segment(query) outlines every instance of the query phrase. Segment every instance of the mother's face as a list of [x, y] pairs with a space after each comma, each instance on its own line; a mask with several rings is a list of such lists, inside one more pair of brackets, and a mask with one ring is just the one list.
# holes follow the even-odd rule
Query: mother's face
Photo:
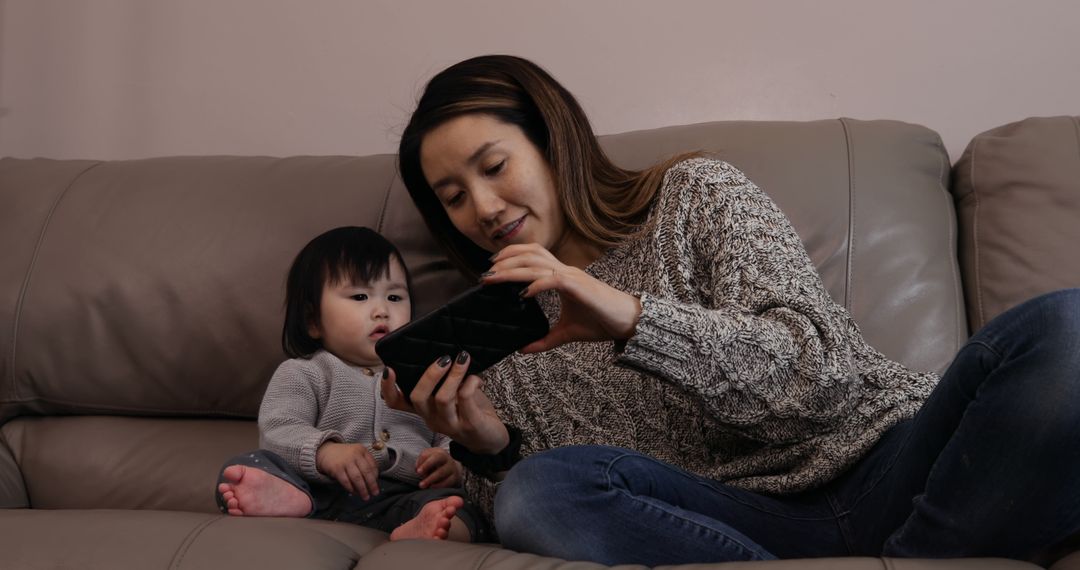
[[478, 246], [490, 252], [495, 252], [510, 244], [537, 243], [552, 251], [563, 240], [567, 225], [558, 197], [551, 169], [545, 158], [520, 128], [485, 114], [470, 114], [455, 118], [437, 127], [423, 137], [420, 150], [420, 162], [423, 173], [455, 227]]

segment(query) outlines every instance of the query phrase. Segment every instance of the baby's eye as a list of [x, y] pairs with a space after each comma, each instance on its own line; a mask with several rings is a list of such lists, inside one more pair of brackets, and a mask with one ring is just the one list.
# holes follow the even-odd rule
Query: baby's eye
[[390, 301], [395, 303], [400, 302], [404, 300], [404, 297], [400, 295], [393, 294], [388, 296], [388, 298]]
[[369, 295], [362, 293], [358, 293], [360, 294], [355, 294], [350, 297], [352, 299], [358, 301], [363, 301], [367, 300], [368, 296]]

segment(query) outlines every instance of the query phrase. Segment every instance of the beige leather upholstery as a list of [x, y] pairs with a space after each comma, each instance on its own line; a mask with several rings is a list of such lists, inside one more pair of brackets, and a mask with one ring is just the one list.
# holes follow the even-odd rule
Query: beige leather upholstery
[[956, 198], [961, 231], [960, 256], [966, 277], [965, 290], [971, 329], [975, 331], [995, 316], [1029, 298], [1058, 289], [1080, 286], [1080, 257], [1077, 253], [1080, 235], [1077, 213], [1080, 209], [1080, 117], [1029, 118], [990, 130], [975, 136], [956, 165], [952, 191]]
[[[0, 159], [0, 404], [0, 507], [0, 567], [160, 568], [435, 568], [595, 568], [483, 546], [386, 542], [386, 535], [360, 527], [308, 520], [237, 519], [219, 516], [212, 500], [214, 478], [223, 459], [257, 445], [254, 418], [269, 374], [283, 358], [280, 348], [284, 272], [299, 248], [317, 233], [338, 225], [367, 225], [382, 231], [401, 248], [414, 277], [417, 314], [427, 311], [469, 285], [449, 266], [414, 210], [394, 170], [393, 155], [359, 157], [176, 157], [114, 162]], [[629, 133], [602, 138], [616, 162], [636, 168], [677, 152], [705, 149], [738, 166], [770, 194], [793, 221], [834, 298], [849, 308], [873, 345], [914, 369], [942, 371], [967, 333], [956, 248], [955, 217], [947, 191], [948, 161], [937, 134], [926, 128], [898, 122], [842, 120], [806, 122], [720, 122]], [[1019, 568], [1032, 566], [1004, 561], [913, 561], [847, 559], [705, 566], [733, 568]]]
[[897, 122], [842, 119], [810, 122], [733, 122], [700, 124], [603, 137], [604, 146], [621, 165], [638, 168], [686, 150], [703, 149], [737, 166], [773, 198], [792, 221], [834, 299], [849, 309], [870, 343], [890, 357], [918, 370], [943, 371], [967, 335], [958, 267], [951, 252], [955, 250], [955, 221], [947, 186], [949, 171], [948, 158], [937, 133], [923, 127]]
[[149, 418], [104, 416], [19, 417], [0, 428], [0, 434], [10, 447], [26, 481], [30, 505], [44, 509], [133, 509], [174, 510], [213, 513], [218, 512], [213, 496], [213, 484], [225, 459], [255, 448], [258, 436], [256, 423], [246, 420]]
[[52, 510], [32, 509], [16, 513], [0, 511], [0, 532], [4, 547], [0, 555], [1, 567], [13, 570], [29, 568], [78, 568], [82, 570], [155, 569], [183, 570], [271, 568], [336, 570], [351, 567], [353, 562], [387, 540], [385, 533], [351, 525], [301, 519], [261, 518], [240, 518], [208, 514], [138, 510]]

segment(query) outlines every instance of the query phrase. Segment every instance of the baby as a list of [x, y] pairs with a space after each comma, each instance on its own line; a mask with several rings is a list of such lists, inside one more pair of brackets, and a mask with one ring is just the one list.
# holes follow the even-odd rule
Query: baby
[[282, 338], [284, 351], [292, 358], [279, 365], [265, 392], [259, 412], [260, 450], [229, 459], [220, 475], [216, 493], [219, 508], [230, 515], [307, 517], [350, 522], [391, 532], [391, 540], [414, 538], [487, 541], [489, 531], [479, 509], [465, 502], [459, 489], [463, 468], [448, 455], [449, 438], [430, 431], [420, 417], [388, 408], [378, 394], [383, 365], [374, 350], [375, 342], [411, 319], [410, 281], [400, 253], [388, 240], [369, 228], [339, 227], [316, 237], [300, 251], [289, 270], [286, 287], [286, 312]]

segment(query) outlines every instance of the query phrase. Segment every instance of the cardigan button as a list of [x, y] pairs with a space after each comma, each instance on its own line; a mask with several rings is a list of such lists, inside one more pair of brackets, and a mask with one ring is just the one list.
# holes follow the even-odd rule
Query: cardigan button
[[390, 440], [390, 434], [388, 430], [384, 429], [381, 432], [381, 439], [384, 443], [385, 442]]
[[380, 451], [386, 447], [384, 443], [382, 441], [378, 441], [372, 444], [371, 448], [377, 451]]

